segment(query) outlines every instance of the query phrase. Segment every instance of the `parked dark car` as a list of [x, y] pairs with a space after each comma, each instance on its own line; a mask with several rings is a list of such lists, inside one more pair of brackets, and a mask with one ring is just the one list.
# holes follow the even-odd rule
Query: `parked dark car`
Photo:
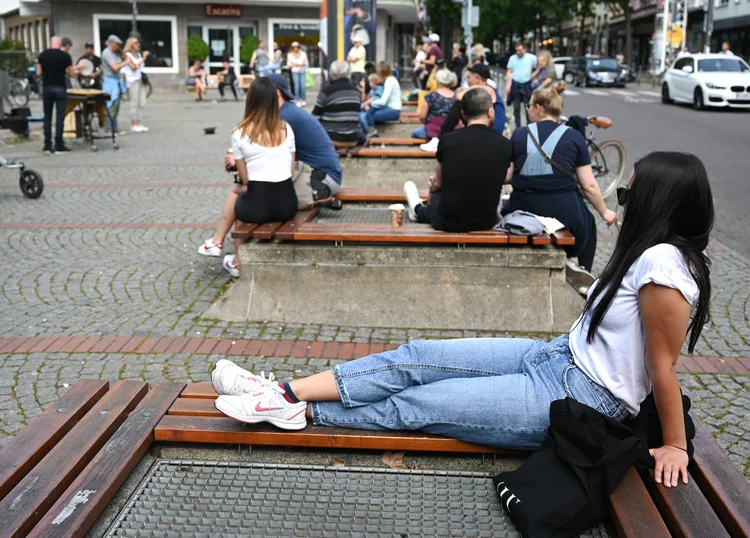
[[566, 82], [578, 86], [618, 86], [623, 87], [627, 81], [627, 74], [623, 74], [623, 70], [614, 58], [602, 57], [573, 57], [566, 65], [563, 77]]
[[627, 65], [623, 64], [619, 64], [621, 71], [621, 79], [625, 82], [635, 82], [637, 77], [636, 76], [636, 71], [631, 67]]

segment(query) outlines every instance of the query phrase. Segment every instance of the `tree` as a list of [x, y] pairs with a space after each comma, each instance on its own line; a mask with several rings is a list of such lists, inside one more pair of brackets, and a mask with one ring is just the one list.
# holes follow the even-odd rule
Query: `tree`
[[258, 47], [259, 40], [258, 36], [254, 35], [248, 35], [243, 38], [241, 43], [240, 50], [240, 60], [244, 63], [249, 64], [251, 59], [254, 52]]
[[189, 37], [188, 42], [188, 57], [191, 64], [197, 60], [203, 62], [209, 56], [209, 45], [198, 35], [194, 34]]

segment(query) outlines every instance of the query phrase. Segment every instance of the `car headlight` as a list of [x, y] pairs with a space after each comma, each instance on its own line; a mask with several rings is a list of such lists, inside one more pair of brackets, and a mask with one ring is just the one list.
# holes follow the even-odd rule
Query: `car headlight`
[[591, 79], [596, 79], [598, 75], [592, 72], [587, 72], [587, 77]]
[[726, 87], [717, 85], [714, 83], [710, 82], [706, 82], [705, 84], [707, 88], [712, 89], [719, 90], [721, 90], [726, 89], [724, 88]]

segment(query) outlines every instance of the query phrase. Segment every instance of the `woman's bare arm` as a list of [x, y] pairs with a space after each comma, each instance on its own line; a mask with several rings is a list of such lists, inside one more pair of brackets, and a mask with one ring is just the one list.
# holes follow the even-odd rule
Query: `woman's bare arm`
[[586, 198], [594, 207], [599, 213], [608, 225], [613, 224], [617, 219], [617, 214], [613, 211], [609, 210], [607, 207], [596, 179], [593, 174], [591, 165], [587, 165], [576, 168], [576, 176]]
[[511, 162], [509, 167], [508, 168], [505, 179], [505, 184], [511, 184], [514, 173], [514, 164], [515, 163]]
[[647, 371], [652, 383], [654, 397], [662, 430], [663, 446], [650, 451], [656, 462], [655, 477], [656, 483], [662, 483], [667, 487], [676, 486], [681, 474], [684, 484], [688, 482], [687, 464], [688, 460], [683, 408], [679, 383], [675, 367], [689, 324], [691, 306], [679, 290], [650, 283], [642, 287], [639, 293], [639, 304], [644, 331], [646, 352], [645, 357]]

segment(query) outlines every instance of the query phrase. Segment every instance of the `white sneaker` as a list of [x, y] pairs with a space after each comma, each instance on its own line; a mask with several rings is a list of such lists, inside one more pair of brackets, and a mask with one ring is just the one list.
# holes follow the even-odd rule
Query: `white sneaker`
[[150, 128], [147, 127], [141, 124], [141, 125], [137, 126], [139, 127], [139, 132], [146, 132], [150, 131]]
[[566, 279], [572, 283], [577, 290], [583, 288], [586, 290], [593, 285], [596, 280], [595, 276], [580, 266], [574, 261], [570, 259], [566, 259]]
[[230, 273], [233, 278], [238, 278], [240, 275], [240, 270], [239, 265], [233, 265], [234, 255], [229, 254], [224, 257], [222, 265], [225, 270]]
[[223, 246], [223, 242], [213, 243], [212, 238], [206, 240], [199, 248], [197, 253], [208, 256], [220, 257], [222, 250]]
[[415, 183], [411, 181], [407, 181], [403, 188], [408, 207], [408, 215], [410, 219], [415, 222], [417, 221], [417, 216], [415, 210], [416, 207], [424, 202], [419, 196], [419, 192]]
[[422, 144], [418, 147], [424, 151], [431, 152], [437, 151], [439, 142], [439, 138], [435, 137], [436, 138], [432, 138], [429, 142]]
[[263, 371], [258, 377], [227, 359], [221, 359], [215, 363], [211, 375], [212, 383], [214, 388], [219, 395], [223, 395], [238, 396], [246, 394], [253, 394], [258, 392], [263, 384], [274, 383], [274, 374], [270, 373], [267, 379]]
[[307, 424], [305, 413], [307, 408], [307, 402], [291, 403], [284, 396], [285, 392], [277, 382], [263, 384], [257, 393], [239, 396], [222, 395], [215, 400], [215, 407], [224, 414], [241, 422], [254, 424], [260, 422], [268, 422], [280, 428], [288, 430], [297, 430], [304, 429]]

